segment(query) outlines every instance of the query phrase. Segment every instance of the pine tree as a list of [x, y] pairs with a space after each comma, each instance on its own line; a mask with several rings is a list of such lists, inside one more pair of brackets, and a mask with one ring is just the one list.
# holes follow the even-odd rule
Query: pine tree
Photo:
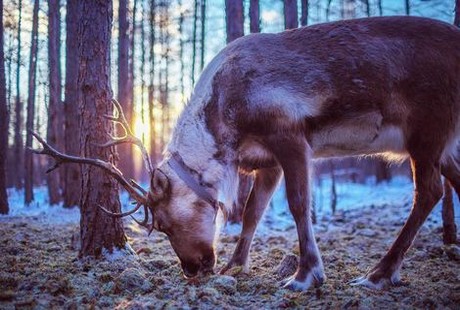
[[[79, 69], [78, 86], [80, 90], [79, 97], [80, 110], [82, 111], [80, 145], [83, 157], [99, 158], [106, 161], [114, 161], [114, 155], [113, 148], [102, 148], [96, 145], [105, 142], [108, 134], [113, 134], [113, 125], [103, 115], [112, 113], [112, 92], [110, 84], [110, 55], [112, 12], [112, 1], [80, 0], [79, 5], [78, 39]], [[111, 251], [115, 248], [124, 248], [127, 240], [125, 236], [121, 219], [108, 216], [99, 209], [98, 204], [113, 212], [120, 212], [120, 204], [117, 184], [115, 180], [94, 167], [82, 166], [82, 172], [81, 227], [81, 249], [79, 255], [100, 257], [104, 249]]]

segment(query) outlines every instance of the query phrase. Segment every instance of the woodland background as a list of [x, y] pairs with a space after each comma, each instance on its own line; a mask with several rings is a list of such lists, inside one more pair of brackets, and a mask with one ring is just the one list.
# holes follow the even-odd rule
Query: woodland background
[[[55, 0], [43, 1], [12, 0], [2, 3], [2, 44], [0, 82], [1, 132], [2, 136], [0, 151], [0, 213], [7, 214], [9, 210], [6, 188], [15, 188], [23, 193], [25, 206], [34, 201], [34, 187], [46, 185], [50, 205], [61, 204], [65, 207], [81, 206], [83, 219], [86, 210], [94, 210], [95, 200], [112, 210], [119, 210], [118, 189], [112, 180], [110, 191], [98, 190], [106, 179], [92, 182], [91, 176], [82, 181], [82, 177], [89, 172], [75, 165], [64, 166], [49, 174], [44, 173], [54, 160], [32, 155], [28, 148], [38, 146], [27, 129], [32, 129], [44, 137], [56, 148], [70, 154], [95, 156], [116, 162], [126, 176], [148, 182], [139, 151], [129, 147], [119, 147], [106, 152], [90, 150], [87, 139], [102, 141], [114, 130], [113, 125], [100, 118], [100, 112], [111, 112], [110, 98], [115, 98], [121, 103], [136, 135], [142, 139], [155, 163], [161, 160], [162, 150], [167, 142], [175, 120], [187, 101], [203, 68], [225, 44], [249, 32], [271, 32], [334, 20], [383, 15], [419, 15], [457, 23], [454, 1], [440, 0], [244, 0], [197, 0], [193, 1], [173, 0], [70, 1]], [[364, 182], [370, 178], [376, 183], [389, 180], [396, 175], [411, 176], [408, 163], [392, 166], [376, 158], [351, 159], [322, 161], [316, 165], [316, 181], [319, 187], [324, 174], [332, 180], [330, 206], [334, 212], [337, 204], [336, 181]], [[252, 181], [247, 178], [242, 182], [240, 200], [236, 209], [240, 211]], [[125, 244], [121, 229], [116, 245]], [[231, 220], [238, 222], [241, 216], [236, 211]]]
[[[155, 231], [149, 236], [130, 218], [114, 219], [101, 212], [98, 204], [113, 212], [131, 209], [130, 198], [111, 178], [99, 170], [77, 165], [63, 165], [49, 174], [44, 173], [55, 162], [43, 156], [32, 155], [28, 147], [39, 148], [27, 129], [32, 129], [65, 153], [98, 158], [115, 163], [126, 176], [135, 178], [147, 187], [149, 181], [138, 150], [130, 147], [101, 149], [94, 144], [106, 141], [116, 128], [103, 115], [114, 111], [110, 99], [115, 98], [122, 104], [136, 135], [142, 139], [155, 163], [159, 162], [177, 116], [186, 104], [200, 73], [213, 56], [229, 42], [251, 32], [273, 32], [332, 20], [384, 15], [413, 15], [429, 17], [460, 25], [460, 0], [132, 0], [0, 0], [3, 21], [0, 25], [0, 217], [0, 309], [32, 308], [47, 309], [154, 309], [197, 308], [201, 309], [328, 308], [403, 309], [426, 308], [457, 309], [460, 302], [459, 250], [455, 223], [454, 208], [459, 211], [458, 201], [447, 182], [442, 206], [437, 205], [419, 233], [403, 264], [402, 275], [405, 285], [377, 292], [351, 286], [347, 282], [362, 275], [380, 259], [400, 229], [410, 210], [413, 190], [408, 162], [390, 166], [377, 158], [351, 158], [316, 162], [313, 204], [314, 227], [328, 279], [322, 287], [299, 293], [281, 289], [279, 281], [294, 272], [298, 249], [294, 222], [287, 206], [283, 186], [276, 193], [257, 231], [251, 251], [252, 264], [248, 275], [235, 270], [190, 282], [182, 279], [180, 266], [166, 236]], [[216, 249], [218, 256], [216, 271], [229, 261], [238, 237], [242, 203], [251, 185], [251, 178], [245, 178], [240, 189], [240, 196], [230, 222], [222, 230]]]

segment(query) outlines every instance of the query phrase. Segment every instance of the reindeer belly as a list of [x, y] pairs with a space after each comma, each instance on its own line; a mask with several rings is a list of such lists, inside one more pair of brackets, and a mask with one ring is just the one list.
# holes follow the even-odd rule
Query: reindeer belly
[[371, 112], [357, 116], [352, 119], [340, 120], [334, 123], [319, 127], [310, 134], [309, 142], [314, 154], [315, 158], [380, 154], [381, 153], [390, 157], [405, 157], [406, 155], [403, 130], [400, 126], [383, 124], [383, 118], [379, 112]]

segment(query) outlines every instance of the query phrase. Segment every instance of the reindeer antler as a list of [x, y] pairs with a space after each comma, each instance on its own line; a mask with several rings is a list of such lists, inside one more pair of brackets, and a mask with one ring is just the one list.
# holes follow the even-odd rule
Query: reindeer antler
[[116, 123], [120, 124], [124, 132], [124, 135], [120, 137], [110, 135], [110, 140], [103, 144], [98, 144], [98, 146], [103, 147], [109, 147], [125, 143], [133, 144], [139, 147], [142, 153], [143, 159], [147, 169], [150, 175], [154, 174], [153, 173], [153, 166], [149, 155], [145, 147], [142, 142], [139, 138], [135, 137], [126, 118], [124, 114], [120, 103], [116, 100], [112, 98], [112, 102], [115, 107], [114, 115], [104, 115], [105, 118], [110, 120]]
[[[122, 173], [116, 166], [109, 162], [94, 158], [88, 158], [68, 155], [60, 152], [50, 145], [34, 131], [28, 130], [42, 145], [42, 149], [37, 149], [29, 148], [33, 153], [37, 154], [50, 156], [55, 160], [55, 164], [45, 172], [49, 173], [56, 169], [63, 163], [70, 163], [87, 164], [101, 168], [118, 181], [135, 201], [136, 207], [129, 211], [122, 213], [115, 213], [110, 211], [99, 205], [99, 208], [105, 213], [111, 216], [120, 217], [131, 215], [139, 210], [143, 205], [144, 209], [144, 220], [141, 222], [133, 218], [138, 224], [148, 229], [149, 235], [153, 229], [153, 221], [149, 225], [149, 210], [153, 214], [153, 207], [149, 198], [148, 192], [132, 179], [128, 180], [124, 177]], [[116, 109], [115, 115], [104, 115], [104, 117], [120, 124], [125, 132], [125, 135], [121, 137], [115, 137], [110, 135], [111, 139], [107, 142], [98, 146], [109, 147], [124, 143], [131, 143], [136, 145], [141, 149], [145, 165], [151, 177], [153, 174], [153, 167], [149, 156], [141, 140], [134, 136], [124, 115], [121, 106], [116, 100], [111, 100]]]

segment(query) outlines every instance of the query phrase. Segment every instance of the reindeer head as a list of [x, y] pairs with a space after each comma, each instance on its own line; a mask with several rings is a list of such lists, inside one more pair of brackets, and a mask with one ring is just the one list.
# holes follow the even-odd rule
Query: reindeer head
[[151, 229], [155, 229], [166, 234], [172, 246], [180, 261], [185, 277], [195, 277], [199, 271], [207, 273], [212, 271], [215, 264], [214, 243], [214, 238], [216, 227], [215, 222], [218, 210], [217, 202], [211, 201], [206, 196], [202, 197], [194, 186], [202, 186], [197, 182], [191, 186], [189, 182], [194, 182], [192, 174], [187, 180], [182, 173], [188, 173], [179, 166], [176, 158], [170, 158], [153, 171], [149, 196], [150, 210], [153, 216]]

